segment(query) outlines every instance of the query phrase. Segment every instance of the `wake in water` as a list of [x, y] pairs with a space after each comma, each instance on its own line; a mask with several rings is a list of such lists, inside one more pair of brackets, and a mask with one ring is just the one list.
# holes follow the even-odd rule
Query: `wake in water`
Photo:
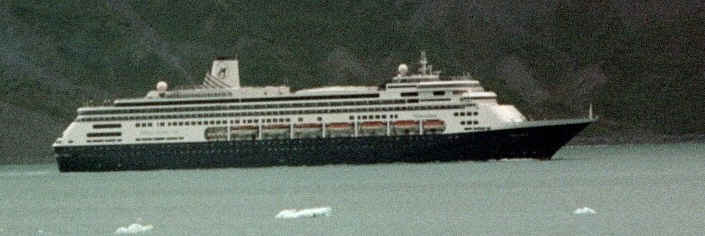
[[307, 218], [309, 218], [320, 216], [329, 216], [331, 211], [331, 207], [320, 207], [316, 208], [311, 208], [296, 210], [298, 209], [285, 209], [279, 212], [274, 218], [283, 219]]

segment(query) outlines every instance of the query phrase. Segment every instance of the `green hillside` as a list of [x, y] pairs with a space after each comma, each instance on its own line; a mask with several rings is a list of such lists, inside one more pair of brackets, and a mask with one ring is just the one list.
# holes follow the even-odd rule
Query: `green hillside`
[[8, 0], [0, 3], [0, 105], [3, 134], [0, 144], [0, 163], [27, 163], [51, 160], [51, 143], [74, 117], [76, 108], [86, 101], [101, 101], [109, 98], [142, 96], [160, 79], [174, 85], [198, 84], [215, 56], [237, 56], [240, 60], [242, 84], [247, 85], [288, 85], [295, 89], [324, 85], [376, 85], [394, 75], [397, 64], [417, 61], [419, 50], [426, 50], [434, 67], [448, 74], [470, 73], [488, 88], [498, 93], [502, 102], [515, 104], [532, 119], [585, 116], [591, 102], [602, 121], [585, 131], [582, 137], [597, 137], [603, 140], [642, 140], [665, 135], [705, 135], [705, 10], [705, 4], [695, 1], [677, 1], [667, 8], [650, 3], [562, 1], [538, 4], [509, 1], [266, 1], [203, 0], [176, 4], [172, 1], [30, 1]]

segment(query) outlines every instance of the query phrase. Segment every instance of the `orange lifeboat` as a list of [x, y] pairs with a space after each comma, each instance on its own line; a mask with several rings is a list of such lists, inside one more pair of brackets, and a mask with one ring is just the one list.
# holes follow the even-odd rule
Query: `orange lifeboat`
[[367, 122], [362, 122], [360, 125], [360, 129], [368, 130], [372, 130], [383, 129], [386, 127], [385, 123], [380, 121], [371, 121]]
[[393, 124], [394, 128], [401, 129], [409, 129], [418, 128], [418, 121], [408, 120], [401, 120], [393, 122]]
[[444, 129], [445, 127], [444, 121], [440, 120], [425, 120], [424, 122], [423, 120], [423, 125], [424, 129]]
[[327, 129], [333, 131], [344, 131], [351, 130], [353, 126], [351, 123], [348, 123], [341, 122], [337, 123], [333, 123], [327, 124]]

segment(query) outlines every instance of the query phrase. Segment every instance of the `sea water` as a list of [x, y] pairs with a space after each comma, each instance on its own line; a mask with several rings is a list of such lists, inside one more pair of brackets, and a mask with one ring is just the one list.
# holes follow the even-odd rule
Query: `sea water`
[[[0, 166], [0, 235], [108, 235], [123, 234], [146, 235], [528, 235], [704, 235], [705, 226], [705, 143], [684, 143], [680, 144], [587, 146], [566, 146], [550, 161], [521, 160], [517, 161], [460, 162], [415, 164], [339, 165], [304, 167], [281, 167], [240, 169], [178, 170], [83, 173], [59, 173], [55, 165]], [[328, 207], [328, 211], [318, 217], [274, 217], [285, 209], [312, 210]]]

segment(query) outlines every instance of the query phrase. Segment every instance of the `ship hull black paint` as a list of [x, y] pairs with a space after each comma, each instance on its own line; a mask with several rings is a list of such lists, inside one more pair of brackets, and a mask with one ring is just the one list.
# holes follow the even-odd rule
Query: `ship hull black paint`
[[321, 138], [190, 143], [116, 145], [67, 147], [54, 147], [59, 170], [63, 172], [76, 171], [109, 171], [132, 170], [220, 168], [235, 167], [257, 167], [291, 165], [362, 164], [377, 163], [479, 160], [522, 158], [549, 159], [564, 145], [594, 120], [585, 120], [578, 122], [541, 126], [452, 134], [399, 136], [383, 136], [348, 138]]

